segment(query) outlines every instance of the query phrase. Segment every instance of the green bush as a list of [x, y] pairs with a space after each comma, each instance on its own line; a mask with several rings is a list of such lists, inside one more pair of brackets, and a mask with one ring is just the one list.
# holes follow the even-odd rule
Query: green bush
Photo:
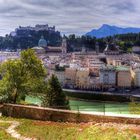
[[134, 102], [130, 103], [129, 104], [129, 110], [131, 114], [140, 114], [140, 103]]

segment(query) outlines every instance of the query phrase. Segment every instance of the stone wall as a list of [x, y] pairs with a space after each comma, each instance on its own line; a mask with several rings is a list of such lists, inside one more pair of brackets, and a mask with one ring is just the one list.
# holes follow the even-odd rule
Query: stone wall
[[4, 105], [0, 105], [0, 112], [2, 112], [3, 106]]
[[66, 110], [53, 109], [47, 108], [38, 107], [30, 106], [17, 105], [9, 104], [4, 104], [3, 107], [2, 111], [2, 115], [7, 116], [19, 118], [23, 118], [39, 120], [48, 121], [59, 121], [76, 122], [90, 122], [94, 121], [99, 122], [110, 122], [123, 123], [140, 124], [140, 119], [126, 118], [120, 117], [116, 117], [100, 116], [96, 115], [82, 114], [77, 113], [77, 112]]

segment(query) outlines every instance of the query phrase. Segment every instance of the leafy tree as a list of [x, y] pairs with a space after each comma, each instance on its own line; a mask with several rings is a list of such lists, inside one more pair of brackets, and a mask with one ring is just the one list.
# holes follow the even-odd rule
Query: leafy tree
[[1, 70], [1, 74], [3, 78], [2, 79], [0, 82], [0, 92], [6, 96], [7, 96], [8, 100], [13, 102], [16, 103], [17, 99], [19, 96], [20, 95], [21, 97], [25, 89], [24, 88], [23, 81], [25, 80], [24, 77], [21, 76], [22, 72], [22, 68], [21, 70], [22, 65], [20, 60], [10, 60], [8, 61], [3, 64], [2, 63]]
[[16, 103], [22, 99], [24, 99], [27, 94], [32, 93], [40, 93], [44, 92], [44, 86], [46, 73], [44, 68], [40, 60], [38, 59], [33, 50], [29, 49], [29, 50], [21, 52], [21, 58], [17, 60], [9, 60], [3, 63], [0, 68], [0, 73], [2, 77], [2, 79], [0, 82], [0, 95], [5, 95], [3, 96], [4, 98], [6, 97], [7, 101], [12, 103]]
[[46, 93], [43, 98], [43, 100], [42, 98], [43, 102], [42, 105], [46, 107], [50, 107], [59, 108], [63, 107], [64, 108], [68, 108], [68, 100], [67, 100], [64, 92], [63, 92], [57, 77], [54, 75], [52, 75], [50, 79], [48, 81], [47, 85], [47, 89]]

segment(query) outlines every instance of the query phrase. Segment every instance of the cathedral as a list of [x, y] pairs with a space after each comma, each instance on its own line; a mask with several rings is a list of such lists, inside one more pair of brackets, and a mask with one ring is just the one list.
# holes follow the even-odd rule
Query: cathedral
[[53, 54], [62, 55], [63, 53], [63, 55], [67, 54], [67, 41], [65, 37], [63, 37], [61, 46], [57, 47], [53, 46], [48, 46], [47, 40], [43, 38], [45, 37], [41, 36], [40, 40], [38, 42], [38, 46], [33, 48], [31, 49], [33, 49], [39, 54], [45, 53], [49, 55], [49, 54]]

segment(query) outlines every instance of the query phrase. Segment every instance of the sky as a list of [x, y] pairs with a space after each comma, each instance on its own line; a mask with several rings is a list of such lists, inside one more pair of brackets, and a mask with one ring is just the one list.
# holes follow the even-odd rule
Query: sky
[[107, 24], [114, 25], [122, 27], [140, 27], [140, 0], [0, 0], [0, 35], [4, 36], [5, 34], [9, 33], [19, 26], [33, 26], [36, 24], [48, 24], [51, 26], [55, 25], [57, 30], [62, 32], [64, 34], [72, 34], [74, 33], [78, 35], [84, 34], [95, 28], [99, 28], [102, 24]]

